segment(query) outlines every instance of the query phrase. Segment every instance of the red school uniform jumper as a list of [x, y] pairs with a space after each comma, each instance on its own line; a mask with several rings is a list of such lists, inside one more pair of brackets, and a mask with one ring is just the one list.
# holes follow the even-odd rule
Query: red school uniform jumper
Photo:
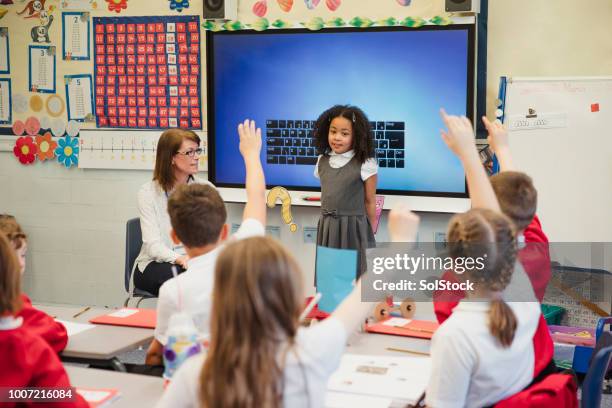
[[[0, 328], [0, 348], [2, 356], [2, 369], [0, 369], [0, 387], [8, 387], [12, 388], [23, 387], [65, 388], [71, 387], [68, 376], [58, 356], [48, 343], [39, 336], [30, 332], [28, 328], [22, 325], [22, 318], [0, 317], [2, 324]], [[89, 405], [78, 393], [73, 401], [40, 403], [28, 402], [2, 403], [2, 407], [39, 407], [43, 405], [64, 408], [85, 408]], [[73, 396], [77, 392], [73, 390]]]
[[68, 337], [66, 329], [61, 323], [57, 322], [50, 316], [44, 312], [32, 306], [32, 302], [26, 294], [22, 292], [21, 296], [22, 304], [22, 308], [15, 316], [23, 318], [22, 327], [30, 333], [37, 335], [47, 342], [56, 353], [60, 353], [66, 346], [68, 341]]

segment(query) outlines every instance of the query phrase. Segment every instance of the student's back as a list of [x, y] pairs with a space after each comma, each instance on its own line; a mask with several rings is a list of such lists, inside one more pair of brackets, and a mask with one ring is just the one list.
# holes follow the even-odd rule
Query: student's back
[[[334, 318], [329, 319], [312, 327], [298, 329], [295, 345], [291, 347], [287, 344], [279, 345], [278, 350], [278, 364], [283, 366], [282, 379], [282, 406], [290, 408], [300, 408], [323, 407], [329, 377], [338, 367], [347, 339], [346, 331], [342, 322]], [[172, 387], [167, 390], [163, 401], [159, 407], [199, 407], [200, 378], [206, 355], [201, 354], [188, 360], [174, 376], [172, 382]]]
[[219, 256], [216, 264], [211, 327], [211, 340], [207, 356], [199, 355], [184, 363], [175, 374], [158, 407], [191, 407], [202, 406], [219, 408], [228, 407], [248, 408], [263, 407], [323, 407], [328, 379], [339, 364], [348, 335], [362, 322], [373, 306], [361, 303], [361, 281], [327, 320], [312, 327], [304, 328], [299, 326], [299, 315], [302, 310], [304, 297], [301, 274], [296, 262], [277, 242], [269, 238], [249, 238], [228, 245]]
[[[0, 386], [13, 388], [20, 387], [37, 387], [67, 389], [71, 387], [67, 374], [55, 351], [39, 336], [30, 332], [27, 328], [20, 326], [21, 319], [5, 318], [0, 318], [0, 350], [2, 350], [2, 368], [0, 372]], [[80, 397], [76, 397], [74, 402], [59, 403], [55, 402], [52, 406], [61, 407], [85, 407], [89, 405]], [[13, 404], [1, 405], [5, 407], [20, 406], [36, 406], [40, 404], [28, 403], [20, 403], [19, 405]]]
[[[539, 319], [539, 305], [534, 297], [534, 302], [506, 302], [517, 318], [518, 324], [512, 344], [506, 348], [502, 347], [490, 333], [488, 321], [490, 306], [488, 302], [461, 301], [454, 310], [452, 314], [436, 332], [432, 340], [431, 354], [455, 355], [453, 359], [432, 359], [435, 365], [432, 370], [438, 378], [428, 390], [428, 394], [432, 393], [436, 394], [436, 399], [428, 399], [428, 404], [434, 407], [480, 407], [492, 405], [497, 402], [524, 389], [533, 380], [534, 363], [533, 338]], [[456, 400], [456, 394], [452, 392], [446, 394], [447, 384], [466, 389], [465, 403]]]
[[[23, 320], [22, 326], [30, 333], [40, 336], [48, 343], [55, 352], [59, 353], [66, 347], [68, 340], [67, 331], [63, 325], [44, 312], [34, 307], [30, 299], [25, 293], [21, 293], [21, 310], [17, 313], [17, 317], [21, 317]], [[4, 233], [15, 251], [19, 265], [21, 275], [25, 272], [27, 245], [27, 236], [13, 216], [6, 214], [0, 214], [0, 233]]]
[[[21, 272], [15, 252], [3, 232], [0, 232], [0, 368], [0, 387], [19, 388], [25, 387], [70, 388], [70, 383], [68, 377], [56, 353], [43, 338], [23, 325], [23, 318], [15, 316], [21, 310], [20, 283]], [[56, 403], [52, 406], [65, 407], [88, 407], [87, 403], [78, 395], [73, 402]], [[9, 403], [1, 406], [11, 407], [16, 406], [33, 406], [35, 403]]]

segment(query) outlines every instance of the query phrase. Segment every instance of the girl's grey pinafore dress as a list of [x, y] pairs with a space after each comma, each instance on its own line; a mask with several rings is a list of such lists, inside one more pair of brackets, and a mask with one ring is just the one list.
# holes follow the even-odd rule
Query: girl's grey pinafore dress
[[321, 214], [318, 224], [317, 245], [334, 248], [349, 249], [358, 249], [358, 270], [356, 276], [363, 274], [367, 270], [365, 249], [376, 246], [375, 238], [368, 218], [366, 214], [364, 182], [361, 178], [361, 163], [354, 157], [345, 165], [339, 168], [332, 168], [329, 163], [330, 155], [323, 155], [319, 161], [318, 170], [322, 190], [321, 201]]

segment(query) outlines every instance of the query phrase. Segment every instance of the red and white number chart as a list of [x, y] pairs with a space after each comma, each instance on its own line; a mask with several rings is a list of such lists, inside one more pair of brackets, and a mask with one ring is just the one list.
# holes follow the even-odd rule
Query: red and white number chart
[[157, 16], [153, 17], [94, 17], [95, 85], [95, 107], [98, 128], [123, 128], [162, 129], [171, 128], [202, 129], [201, 104], [200, 52], [200, 29], [199, 16]]

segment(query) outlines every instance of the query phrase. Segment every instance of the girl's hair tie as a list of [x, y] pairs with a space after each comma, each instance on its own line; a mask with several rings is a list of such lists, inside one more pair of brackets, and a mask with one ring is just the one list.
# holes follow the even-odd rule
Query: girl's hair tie
[[352, 120], [354, 124], [356, 121], [356, 116], [354, 112], [352, 114]]

